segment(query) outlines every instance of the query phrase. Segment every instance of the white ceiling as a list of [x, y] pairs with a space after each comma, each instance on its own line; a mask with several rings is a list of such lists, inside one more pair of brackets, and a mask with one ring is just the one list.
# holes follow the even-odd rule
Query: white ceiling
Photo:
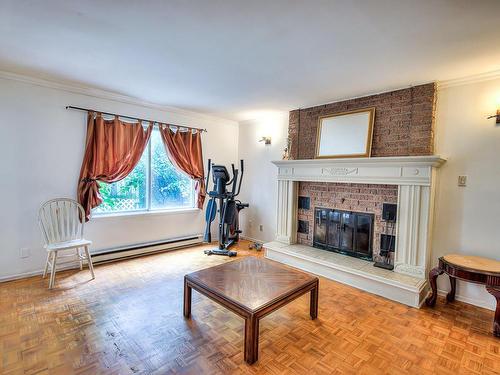
[[258, 111], [288, 110], [435, 80], [445, 80], [500, 69], [500, 0], [323, 0], [158, 0], [152, 1], [124, 0], [0, 0], [0, 70], [76, 82], [153, 102], [212, 114], [238, 120], [254, 117]]

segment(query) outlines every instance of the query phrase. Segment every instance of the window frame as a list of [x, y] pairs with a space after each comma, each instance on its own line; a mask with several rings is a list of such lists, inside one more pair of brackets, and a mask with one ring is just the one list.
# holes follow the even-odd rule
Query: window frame
[[[201, 210], [196, 205], [196, 198], [195, 181], [187, 176], [185, 177], [190, 178], [192, 195], [191, 196], [191, 205], [184, 207], [160, 208], [152, 208], [152, 169], [151, 165], [152, 159], [152, 140], [153, 132], [160, 131], [157, 125], [155, 124], [152, 131], [151, 136], [144, 151], [147, 152], [147, 159], [146, 166], [147, 170], [146, 177], [146, 207], [143, 209], [127, 210], [117, 211], [99, 212], [96, 210], [99, 206], [95, 207], [92, 211], [91, 214], [93, 218], [112, 217], [129, 216], [152, 215], [170, 214], [175, 213], [195, 212]], [[179, 170], [180, 175], [184, 173]]]

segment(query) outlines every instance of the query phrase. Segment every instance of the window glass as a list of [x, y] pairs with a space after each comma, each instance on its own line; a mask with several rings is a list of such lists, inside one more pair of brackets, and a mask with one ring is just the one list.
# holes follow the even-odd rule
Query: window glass
[[99, 214], [169, 209], [194, 207], [194, 181], [176, 169], [168, 158], [158, 129], [154, 129], [151, 136], [150, 142], [146, 148], [139, 162], [132, 172], [123, 180], [111, 184], [99, 182], [102, 204], [95, 208], [92, 212]]
[[153, 131], [151, 138], [151, 209], [179, 208], [186, 207], [193, 207], [193, 183], [192, 179], [188, 177], [174, 167], [168, 158], [159, 131]]

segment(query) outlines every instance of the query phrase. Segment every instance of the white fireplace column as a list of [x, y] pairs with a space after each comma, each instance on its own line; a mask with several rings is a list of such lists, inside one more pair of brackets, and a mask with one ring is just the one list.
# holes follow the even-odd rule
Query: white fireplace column
[[431, 198], [431, 187], [418, 185], [399, 185], [398, 190], [398, 205], [396, 241], [394, 263], [394, 271], [422, 278], [426, 277], [429, 259], [430, 247], [429, 238], [432, 213]]
[[297, 183], [289, 180], [278, 180], [277, 224], [276, 240], [288, 244], [292, 244], [296, 242], [297, 233], [297, 206], [298, 202], [297, 189]]

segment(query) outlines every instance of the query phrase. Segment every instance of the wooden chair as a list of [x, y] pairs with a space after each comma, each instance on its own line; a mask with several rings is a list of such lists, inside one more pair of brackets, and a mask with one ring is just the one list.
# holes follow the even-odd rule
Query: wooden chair
[[[83, 260], [87, 261], [92, 278], [95, 278], [93, 266], [89, 251], [89, 247], [93, 242], [83, 239], [84, 225], [84, 210], [82, 206], [74, 200], [66, 198], [58, 198], [45, 202], [39, 210], [39, 224], [45, 239], [45, 245], [44, 247], [47, 251], [47, 258], [43, 278], [45, 278], [50, 265], [50, 273], [49, 289], [54, 288], [55, 280], [56, 266], [64, 264], [73, 263], [77, 261], [81, 271], [83, 268]], [[57, 261], [61, 257], [74, 259], [58, 264]], [[66, 250], [73, 250], [72, 254], [58, 254]], [[84, 252], [82, 255], [81, 248]]]

